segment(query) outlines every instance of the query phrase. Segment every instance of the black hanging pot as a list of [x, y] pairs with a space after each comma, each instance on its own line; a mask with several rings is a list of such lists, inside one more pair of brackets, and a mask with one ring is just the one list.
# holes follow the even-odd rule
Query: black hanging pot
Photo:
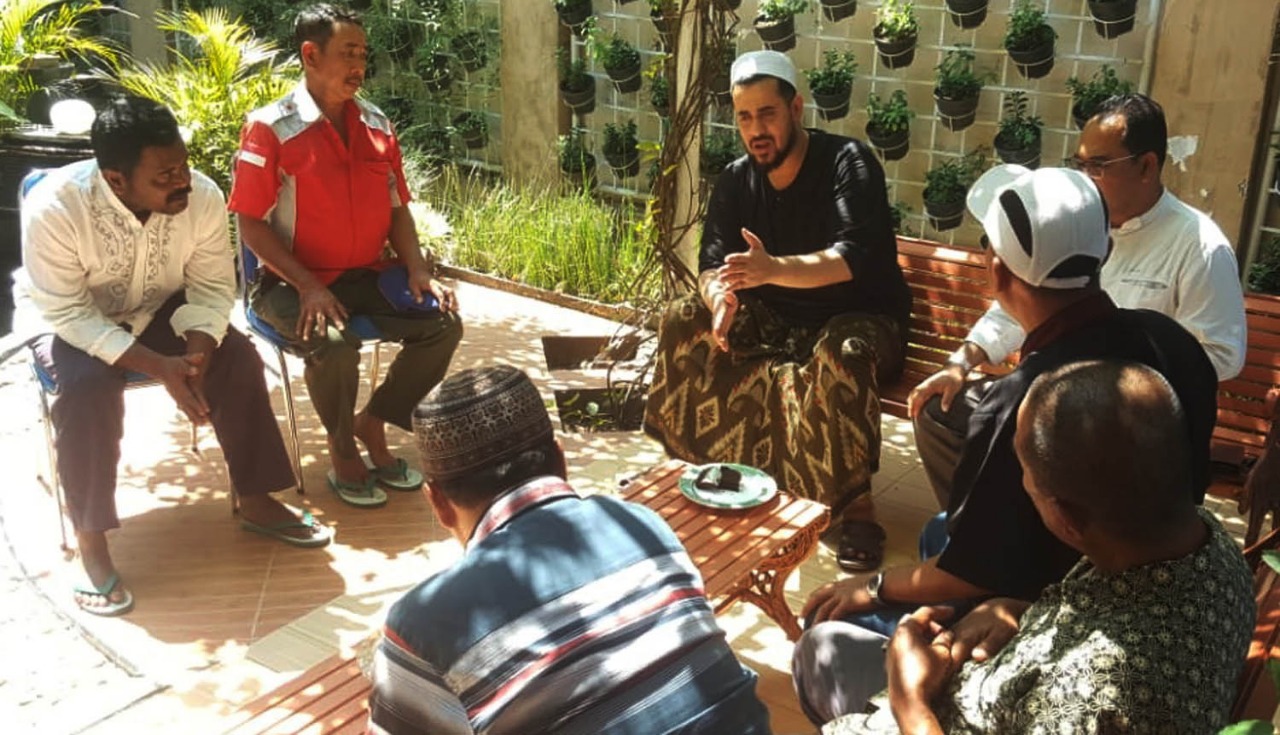
[[563, 8], [557, 7], [557, 13], [561, 23], [573, 29], [576, 34], [581, 35], [582, 26], [591, 15], [593, 11], [591, 0], [582, 0]]
[[1101, 37], [1108, 39], [1117, 37], [1132, 30], [1135, 24], [1137, 0], [1089, 0], [1088, 4], [1090, 12], [1093, 18], [1095, 30]]
[[1078, 104], [1072, 106], [1071, 111], [1073, 121], [1077, 129], [1082, 129], [1088, 121], [1094, 114], [1094, 110], [1083, 111]]
[[997, 154], [1004, 163], [1020, 165], [1033, 170], [1039, 168], [1041, 156], [1041, 142], [1038, 138], [1032, 146], [1022, 147], [1016, 144], [1008, 144], [1002, 140], [1001, 136], [997, 135], [993, 144]]
[[640, 158], [637, 150], [633, 149], [617, 154], [605, 153], [606, 158], [612, 171], [617, 178], [627, 178], [638, 174], [640, 166]]
[[594, 155], [590, 155], [577, 167], [566, 168], [562, 165], [561, 170], [564, 175], [576, 188], [593, 189], [596, 183], [596, 170], [597, 164]]
[[718, 105], [722, 106], [730, 104], [732, 100], [731, 93], [730, 77], [727, 69], [712, 78], [709, 84], [709, 90], [712, 95], [713, 102]]
[[924, 197], [924, 208], [932, 226], [939, 231], [944, 231], [956, 228], [961, 224], [964, 215], [965, 201], [963, 197], [954, 202], [934, 203], [928, 200], [928, 191], [926, 190]]
[[1054, 42], [1051, 37], [1047, 42], [1039, 44], [1029, 49], [1021, 50], [1007, 49], [1008, 56], [1014, 63], [1019, 73], [1024, 77], [1030, 79], [1035, 79], [1047, 76], [1054, 66]]
[[892, 69], [908, 67], [914, 59], [917, 40], [917, 35], [913, 35], [899, 39], [887, 39], [875, 34], [874, 38], [881, 63], [887, 68]]
[[715, 8], [723, 12], [732, 12], [737, 10], [741, 4], [741, 0], [714, 0], [713, 4]]
[[824, 94], [816, 92], [810, 93], [821, 118], [826, 121], [841, 119], [848, 114], [850, 107], [850, 98], [851, 88], [847, 88], [842, 91], [834, 93]]
[[461, 35], [453, 39], [452, 48], [459, 61], [467, 72], [475, 72], [482, 68], [488, 61], [485, 51], [483, 38], [478, 35]]
[[881, 134], [869, 125], [865, 128], [868, 142], [879, 151], [885, 161], [895, 161], [904, 157], [909, 150], [909, 142], [910, 132], [909, 127], [900, 131], [887, 134]]
[[561, 84], [560, 90], [561, 97], [566, 106], [574, 113], [578, 115], [585, 115], [594, 111], [596, 99], [595, 81], [592, 77], [587, 87], [579, 90], [568, 90]]
[[935, 90], [934, 97], [937, 110], [940, 120], [949, 131], [959, 131], [967, 128], [975, 121], [980, 95], [975, 95], [966, 98], [954, 99], [943, 97]]
[[633, 93], [640, 89], [642, 82], [640, 61], [620, 67], [605, 66], [605, 71], [615, 86], [619, 93]]
[[660, 38], [664, 48], [670, 49], [672, 44], [672, 39], [671, 35], [674, 24], [671, 17], [667, 16], [660, 10], [653, 10], [650, 15], [651, 19]]
[[420, 66], [420, 75], [427, 90], [434, 93], [444, 93], [450, 89], [453, 81], [453, 76], [448, 66], [450, 59], [448, 55], [438, 53], [433, 56], [430, 64], [424, 64]]
[[982, 24], [987, 15], [989, 0], [945, 0], [953, 24], [962, 29], [971, 29], [976, 28]]
[[766, 20], [762, 16], [757, 16], [754, 22], [754, 27], [761, 40], [767, 49], [784, 52], [793, 49], [796, 43], [795, 34], [794, 17], [790, 16], [776, 21]]
[[473, 131], [469, 130], [461, 133], [464, 144], [468, 149], [477, 149], [485, 147], [488, 141], [487, 133], [484, 131]]
[[830, 22], [837, 22], [843, 19], [854, 15], [857, 7], [856, 0], [819, 0], [823, 14]]

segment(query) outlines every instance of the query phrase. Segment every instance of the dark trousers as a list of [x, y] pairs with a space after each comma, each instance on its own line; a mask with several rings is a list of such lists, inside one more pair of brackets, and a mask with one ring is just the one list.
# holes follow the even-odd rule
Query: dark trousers
[[[58, 472], [74, 527], [81, 532], [98, 532], [120, 527], [114, 495], [124, 422], [124, 393], [127, 371], [85, 353], [53, 335], [43, 336], [35, 344], [36, 358], [55, 379], [59, 388], [51, 407]], [[270, 403], [259, 355], [244, 335], [231, 328], [212, 354], [204, 380], [204, 392], [210, 408], [210, 421], [223, 451], [233, 485], [240, 495], [264, 494], [292, 487], [297, 483]], [[160, 354], [171, 356], [185, 354], [186, 341], [174, 333], [169, 317], [185, 302], [185, 293], [180, 291], [164, 303], [137, 341]]]
[[953, 401], [949, 411], [942, 410], [940, 397], [935, 396], [928, 400], [913, 421], [914, 433], [918, 454], [941, 510], [946, 511], [949, 507], [949, 500], [952, 493], [953, 479], [967, 436], [969, 418], [996, 378], [984, 378], [974, 381], [966, 382], [961, 392]]

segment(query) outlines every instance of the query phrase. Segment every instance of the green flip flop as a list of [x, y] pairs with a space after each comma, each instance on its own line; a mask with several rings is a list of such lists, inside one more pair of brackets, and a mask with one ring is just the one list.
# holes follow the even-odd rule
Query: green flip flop
[[382, 466], [375, 466], [372, 460], [366, 457], [365, 464], [376, 478], [378, 483], [387, 488], [400, 491], [415, 491], [420, 489], [423, 483], [423, 477], [420, 472], [410, 467], [404, 458], [396, 458], [395, 463]]
[[340, 499], [349, 504], [357, 507], [368, 508], [378, 507], [386, 504], [388, 498], [385, 492], [377, 486], [377, 478], [371, 473], [364, 483], [351, 483], [340, 480], [332, 469], [327, 474], [328, 486]]
[[[301, 520], [293, 520], [274, 524], [262, 525], [246, 520], [241, 520], [241, 527], [246, 530], [268, 536], [298, 547], [311, 548], [323, 547], [329, 544], [332, 538], [332, 529], [320, 523], [308, 511], [303, 513]], [[314, 529], [316, 533], [304, 538], [291, 535], [286, 532], [295, 529]]]
[[134, 607], [134, 600], [132, 594], [128, 589], [124, 589], [124, 598], [117, 602], [111, 602], [111, 595], [120, 584], [120, 578], [114, 571], [101, 587], [95, 587], [75, 586], [74, 592], [81, 595], [99, 597], [107, 601], [108, 605], [98, 606], [87, 606], [80, 599], [76, 599], [77, 606], [85, 612], [102, 617], [115, 617], [129, 612]]

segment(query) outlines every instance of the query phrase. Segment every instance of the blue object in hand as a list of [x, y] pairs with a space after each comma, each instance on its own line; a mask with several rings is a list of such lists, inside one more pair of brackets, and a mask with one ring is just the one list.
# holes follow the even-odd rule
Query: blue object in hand
[[429, 313], [435, 313], [439, 311], [439, 301], [431, 292], [423, 289], [421, 302], [415, 301], [414, 297], [408, 286], [408, 276], [407, 267], [403, 265], [396, 265], [381, 272], [378, 279], [378, 285], [380, 290], [389, 303], [398, 311], [413, 311]]

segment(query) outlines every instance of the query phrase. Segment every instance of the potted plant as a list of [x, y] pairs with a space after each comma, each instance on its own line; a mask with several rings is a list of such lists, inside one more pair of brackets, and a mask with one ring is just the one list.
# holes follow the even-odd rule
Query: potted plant
[[470, 149], [483, 148], [488, 142], [488, 133], [489, 129], [487, 120], [482, 112], [470, 111], [465, 111], [454, 117], [452, 122], [455, 130], [463, 140], [465, 146]]
[[465, 70], [470, 73], [478, 71], [488, 63], [488, 44], [485, 31], [481, 29], [472, 29], [459, 32], [451, 41], [451, 49]]
[[1117, 37], [1132, 30], [1135, 23], [1137, 0], [1089, 0], [1088, 4], [1090, 13], [1094, 21], [1095, 31], [1102, 37], [1108, 39]]
[[829, 48], [824, 51], [822, 65], [818, 68], [804, 71], [814, 102], [823, 120], [835, 120], [845, 117], [849, 112], [852, 84], [857, 65], [854, 54], [848, 51], [842, 52]]
[[637, 134], [637, 125], [633, 119], [624, 124], [607, 123], [604, 128], [604, 136], [603, 153], [615, 176], [619, 178], [625, 178], [636, 175], [639, 171], [640, 163]]
[[581, 58], [571, 61], [568, 49], [560, 48], [556, 53], [559, 72], [559, 89], [562, 101], [574, 114], [583, 115], [591, 113], [595, 107], [595, 79], [587, 72], [585, 60]]
[[946, 0], [946, 5], [951, 19], [954, 24], [962, 29], [971, 29], [976, 28], [982, 24], [987, 15], [989, 0]]
[[971, 46], [961, 45], [947, 51], [942, 61], [936, 68], [937, 73], [934, 91], [935, 102], [940, 120], [948, 130], [957, 131], [967, 128], [974, 122], [981, 92], [984, 82], [974, 71], [975, 54]]
[[716, 72], [709, 82], [709, 89], [716, 104], [722, 106], [728, 105], [732, 102], [731, 94], [730, 75], [732, 64], [736, 56], [736, 44], [726, 39], [722, 39], [722, 43], [718, 48], [718, 54], [713, 52], [711, 56], [713, 63], [718, 64]]
[[650, 80], [649, 90], [651, 105], [660, 116], [667, 118], [670, 114], [670, 84], [662, 69], [663, 64], [658, 64], [653, 73], [648, 73]]
[[831, 22], [837, 22], [845, 18], [850, 17], [855, 14], [857, 7], [856, 0], [819, 0], [823, 15]]
[[420, 29], [421, 25], [389, 13], [385, 10], [376, 9], [364, 14], [362, 20], [367, 36], [367, 43], [372, 52], [384, 52], [399, 64], [408, 64], [415, 59], [415, 52], [422, 40]]
[[1261, 242], [1257, 257], [1249, 267], [1247, 279], [1247, 286], [1249, 291], [1280, 295], [1280, 239], [1275, 235], [1269, 235], [1265, 240]]
[[1003, 44], [1009, 56], [1022, 76], [1029, 79], [1041, 78], [1052, 70], [1054, 63], [1054, 45], [1057, 32], [1048, 24], [1045, 13], [1041, 8], [1032, 4], [1032, 0], [1017, 0], [1006, 30]]
[[943, 231], [958, 227], [963, 218], [967, 192], [985, 168], [985, 155], [979, 150], [964, 155], [947, 159], [926, 172], [923, 199], [925, 211], [935, 229]]
[[722, 128], [713, 128], [704, 139], [700, 160], [700, 170], [703, 177], [707, 179], [714, 179], [720, 174], [722, 170], [742, 155], [739, 135], [734, 131]]
[[442, 50], [443, 43], [428, 43], [419, 47], [414, 58], [414, 69], [422, 80], [427, 91], [435, 93], [447, 93], [451, 87], [454, 75], [450, 66], [451, 56]]
[[910, 121], [914, 114], [909, 108], [905, 90], [895, 90], [887, 102], [882, 102], [880, 96], [873, 92], [868, 99], [868, 120], [865, 130], [869, 142], [880, 151], [885, 161], [895, 161], [905, 156], [909, 149]]
[[753, 22], [754, 28], [767, 49], [785, 52], [795, 47], [795, 33], [794, 16], [808, 8], [808, 0], [761, 0], [758, 14]]
[[595, 182], [596, 159], [589, 146], [585, 129], [574, 126], [569, 133], [558, 137], [558, 159], [560, 170], [579, 188], [591, 188]]
[[1073, 98], [1072, 113], [1073, 120], [1077, 128], [1083, 128], [1085, 124], [1093, 115], [1105, 100], [1112, 96], [1131, 93], [1133, 89], [1132, 83], [1119, 79], [1115, 70], [1109, 65], [1103, 64], [1087, 82], [1073, 76], [1067, 80], [1066, 85]]
[[1043, 124], [1040, 118], [1029, 113], [1028, 108], [1029, 103], [1025, 91], [1017, 91], [1008, 94], [1004, 101], [1002, 118], [999, 123], [999, 129], [994, 141], [995, 150], [1002, 161], [1011, 164], [1017, 164], [1032, 169], [1039, 167], [1041, 152], [1041, 135]]
[[588, 47], [593, 58], [603, 66], [619, 93], [633, 93], [641, 87], [641, 59], [639, 51], [622, 37], [614, 33], [606, 40], [603, 33], [593, 27], [588, 35]]
[[877, 22], [873, 30], [874, 39], [881, 62], [886, 68], [893, 69], [909, 66], [913, 62], [919, 27], [911, 0], [885, 0], [876, 11]]
[[906, 234], [905, 226], [906, 220], [911, 208], [904, 202], [900, 200], [895, 200], [890, 207], [890, 218], [894, 233], [897, 235], [902, 235]]
[[583, 27], [587, 20], [593, 13], [592, 0], [552, 0], [554, 6], [561, 23], [570, 28], [580, 37], [583, 33]]
[[671, 49], [672, 31], [678, 22], [674, 0], [649, 0], [650, 17], [660, 38], [663, 48]]

